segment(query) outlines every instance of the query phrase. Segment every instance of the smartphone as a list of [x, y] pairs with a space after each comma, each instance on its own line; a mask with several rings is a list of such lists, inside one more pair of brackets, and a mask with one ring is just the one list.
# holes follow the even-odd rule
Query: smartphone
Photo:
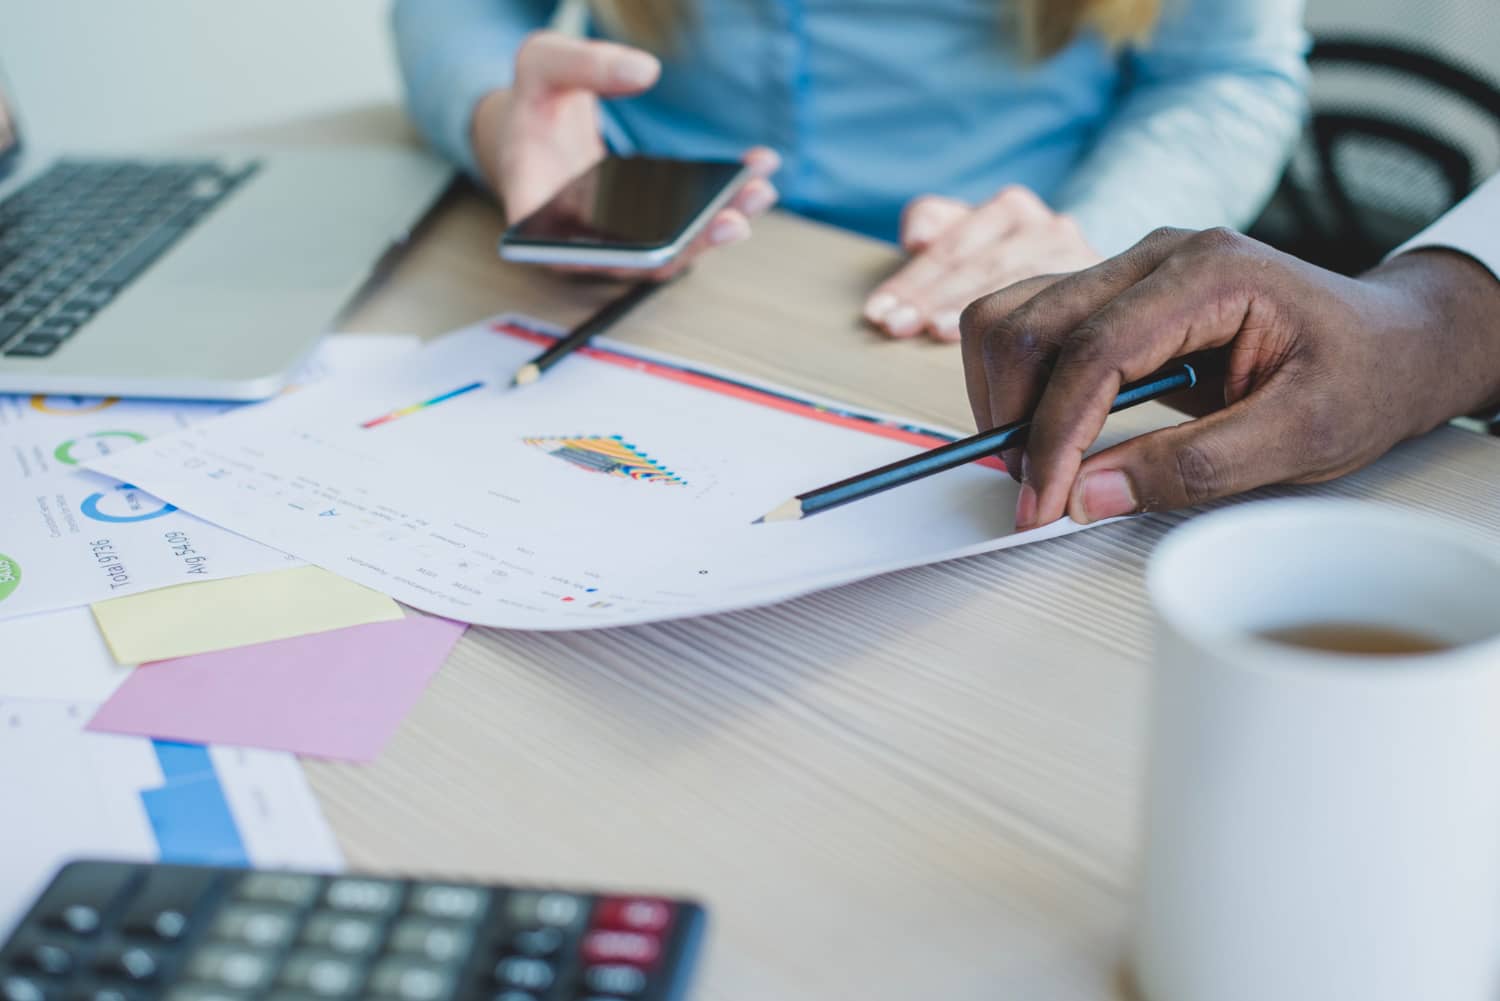
[[695, 161], [645, 157], [608, 157], [567, 183], [548, 203], [507, 229], [500, 242], [500, 256], [511, 261], [601, 268], [654, 269], [668, 264], [692, 243], [718, 211], [725, 208], [751, 175], [748, 167], [739, 161]]

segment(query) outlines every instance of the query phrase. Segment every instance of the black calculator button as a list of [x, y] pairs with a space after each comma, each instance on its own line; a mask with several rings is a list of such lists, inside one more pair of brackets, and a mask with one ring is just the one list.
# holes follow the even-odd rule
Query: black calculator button
[[207, 893], [211, 890], [219, 877], [213, 870], [182, 867], [165, 867], [149, 871], [122, 919], [122, 927], [129, 934], [154, 938], [164, 941], [175, 941], [187, 931], [190, 919]]
[[304, 952], [292, 956], [283, 968], [279, 980], [280, 985], [316, 998], [346, 998], [354, 996], [360, 985], [362, 970], [360, 962], [342, 956]]
[[[135, 872], [135, 867], [122, 863], [89, 862], [72, 864], [62, 870], [37, 904], [32, 919], [50, 927], [78, 934], [88, 934], [99, 927], [102, 914], [108, 911], [111, 904], [130, 882]], [[81, 932], [75, 927], [80, 925], [91, 931]]]
[[188, 930], [188, 918], [183, 912], [174, 910], [162, 910], [155, 915], [149, 927], [152, 935], [164, 941], [173, 941], [181, 937]]
[[301, 942], [306, 945], [348, 955], [363, 955], [374, 951], [380, 943], [381, 933], [381, 922], [377, 919], [363, 916], [338, 913], [320, 912], [311, 917], [304, 928], [301, 937]]
[[494, 975], [497, 982], [504, 987], [540, 992], [545, 991], [553, 985], [556, 975], [551, 964], [543, 960], [527, 957], [514, 956], [501, 960], [496, 966]]
[[296, 930], [295, 912], [289, 908], [254, 904], [236, 904], [225, 908], [215, 920], [211, 935], [217, 940], [235, 943], [257, 949], [277, 949], [290, 942]]
[[554, 892], [522, 892], [511, 895], [507, 908], [511, 923], [523, 927], [542, 925], [566, 929], [580, 926], [586, 916], [586, 899], [577, 895]]
[[378, 963], [371, 976], [367, 992], [377, 997], [402, 1001], [440, 1001], [449, 997], [454, 988], [456, 978], [454, 969], [424, 962], [388, 957]]
[[101, 914], [95, 907], [81, 904], [74, 904], [63, 908], [59, 915], [59, 925], [74, 934], [80, 936], [92, 935], [101, 925]]
[[490, 893], [478, 887], [429, 884], [413, 888], [407, 909], [431, 918], [459, 921], [476, 921], [484, 914]]
[[519, 931], [509, 940], [509, 949], [519, 955], [535, 958], [547, 958], [553, 956], [560, 951], [564, 943], [563, 933], [555, 927], [543, 927]]
[[472, 926], [450, 921], [437, 921], [420, 918], [407, 918], [396, 924], [390, 934], [388, 948], [395, 952], [418, 957], [439, 963], [458, 962], [470, 953], [475, 938]]
[[640, 995], [647, 987], [647, 976], [639, 969], [629, 965], [612, 964], [592, 966], [585, 971], [584, 982], [589, 990], [602, 994], [628, 998]]
[[322, 885], [321, 878], [309, 875], [270, 872], [248, 874], [241, 878], [235, 888], [234, 895], [237, 900], [297, 907], [306, 907], [315, 900]]
[[13, 961], [18, 965], [23, 965], [43, 975], [54, 977], [61, 977], [72, 973], [76, 965], [74, 954], [64, 946], [53, 942], [43, 941], [34, 941], [19, 946], [13, 953]]
[[162, 964], [160, 955], [150, 949], [138, 946], [127, 946], [101, 951], [94, 959], [95, 970], [105, 975], [122, 978], [132, 982], [143, 983], [152, 981], [160, 974]]
[[10, 976], [0, 980], [0, 998], [4, 1001], [49, 1001], [56, 996], [48, 991], [42, 982], [28, 977]]
[[215, 944], [202, 947], [192, 958], [188, 971], [191, 977], [203, 984], [233, 991], [255, 992], [263, 989], [269, 983], [275, 970], [271, 954], [250, 949]]
[[402, 888], [400, 883], [393, 881], [353, 878], [338, 878], [331, 880], [324, 894], [324, 905], [331, 909], [372, 914], [387, 914], [394, 911], [399, 906]]

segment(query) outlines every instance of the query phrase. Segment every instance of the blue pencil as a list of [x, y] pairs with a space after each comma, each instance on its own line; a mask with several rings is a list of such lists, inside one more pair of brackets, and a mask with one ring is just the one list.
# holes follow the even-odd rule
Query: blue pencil
[[[1025, 419], [971, 436], [794, 497], [754, 522], [758, 523], [799, 520], [974, 461], [994, 456], [1020, 442], [1029, 428], [1031, 420]], [[1195, 386], [1198, 376], [1191, 365], [1180, 364], [1122, 388], [1111, 408], [1111, 413]]]

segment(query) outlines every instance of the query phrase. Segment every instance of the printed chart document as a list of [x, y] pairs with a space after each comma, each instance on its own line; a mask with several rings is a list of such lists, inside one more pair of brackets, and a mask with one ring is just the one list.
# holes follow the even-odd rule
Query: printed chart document
[[502, 318], [444, 337], [397, 364], [367, 368], [256, 408], [236, 412], [99, 460], [93, 468], [140, 486], [217, 525], [280, 548], [435, 614], [489, 626], [542, 630], [581, 629], [674, 618], [767, 603], [900, 568], [992, 550], [1077, 530], [1068, 522], [1021, 534], [1014, 533], [1015, 484], [997, 467], [970, 465], [803, 522], [753, 525], [752, 520], [797, 493], [942, 443], [956, 434], [916, 426], [601, 341], [527, 388], [510, 389], [509, 376], [557, 333], [520, 318]]
[[[0, 395], [0, 493], [21, 489], [24, 482], [75, 470], [88, 460], [112, 453], [237, 408], [240, 404], [188, 401], [125, 400], [115, 397], [88, 397], [45, 395]], [[411, 335], [339, 335], [324, 339], [293, 379], [293, 387], [306, 386], [335, 373], [356, 371], [362, 365], [392, 361], [416, 349], [420, 341]]]
[[0, 786], [7, 798], [0, 836], [0, 934], [6, 933], [59, 866], [72, 858], [86, 856], [247, 866], [299, 866], [327, 870], [341, 867], [339, 850], [294, 756], [285, 753], [199, 746], [88, 732], [84, 728], [98, 706], [82, 702], [0, 699]]
[[298, 565], [294, 557], [201, 521], [136, 488], [88, 471], [36, 478], [14, 488], [0, 489], [0, 619], [67, 608], [171, 585], [263, 572]]
[[[170, 585], [256, 573], [296, 565], [297, 559], [203, 522], [138, 489], [81, 469], [86, 460], [114, 454], [235, 408], [220, 404], [48, 396], [0, 396], [0, 609], [0, 619], [61, 609]], [[307, 384], [337, 372], [356, 373], [366, 364], [392, 363], [414, 351], [416, 338], [393, 335], [343, 335], [326, 339], [298, 377]]]
[[5, 652], [0, 658], [0, 699], [13, 698], [97, 702], [106, 701], [127, 679], [135, 668], [118, 664], [108, 648], [88, 606], [16, 618], [0, 625], [0, 640]]

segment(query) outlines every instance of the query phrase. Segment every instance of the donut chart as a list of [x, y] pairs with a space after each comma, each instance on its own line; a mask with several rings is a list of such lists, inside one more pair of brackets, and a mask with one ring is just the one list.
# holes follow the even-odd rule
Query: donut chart
[[138, 432], [123, 430], [104, 430], [89, 433], [63, 442], [57, 446], [52, 455], [58, 462], [68, 465], [78, 465], [81, 460], [74, 455], [74, 449], [86, 442], [93, 442], [98, 449], [100, 455], [107, 455], [111, 451], [109, 443], [127, 441], [132, 444], [147, 441], [147, 436]]
[[176, 506], [160, 501], [130, 484], [121, 484], [108, 491], [100, 491], [89, 495], [81, 504], [79, 510], [85, 516], [96, 521], [113, 524], [123, 524], [147, 521], [167, 515], [177, 510]]

